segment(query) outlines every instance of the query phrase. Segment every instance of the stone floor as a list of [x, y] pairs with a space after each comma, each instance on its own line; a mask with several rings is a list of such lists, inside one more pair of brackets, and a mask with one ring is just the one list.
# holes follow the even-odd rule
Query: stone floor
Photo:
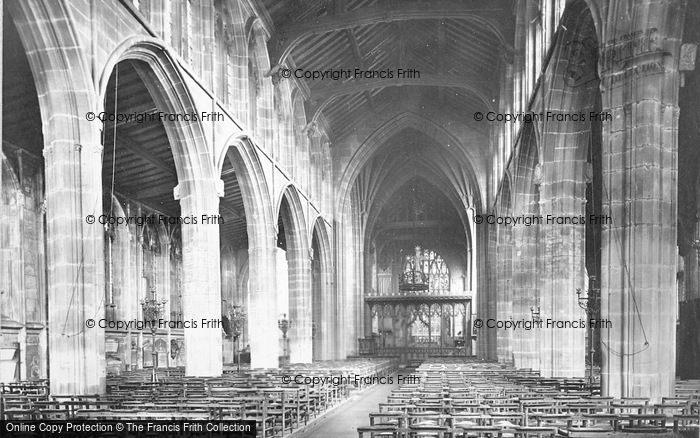
[[[398, 383], [392, 384], [376, 385], [360, 393], [354, 395], [347, 401], [315, 421], [306, 428], [297, 433], [293, 434], [293, 438], [357, 438], [356, 430], [358, 426], [370, 424], [368, 414], [378, 410], [378, 404], [385, 401], [392, 390], [398, 388]], [[393, 375], [393, 381], [396, 382], [396, 375]]]

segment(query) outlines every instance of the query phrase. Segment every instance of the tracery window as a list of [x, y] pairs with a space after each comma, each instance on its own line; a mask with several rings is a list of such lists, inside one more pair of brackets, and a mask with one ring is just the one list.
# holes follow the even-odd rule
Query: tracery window
[[429, 249], [419, 249], [416, 254], [406, 255], [404, 263], [404, 273], [410, 275], [411, 272], [420, 271], [428, 276], [428, 289], [427, 293], [433, 295], [444, 295], [449, 293], [450, 288], [449, 271], [447, 265], [442, 257], [436, 251]]

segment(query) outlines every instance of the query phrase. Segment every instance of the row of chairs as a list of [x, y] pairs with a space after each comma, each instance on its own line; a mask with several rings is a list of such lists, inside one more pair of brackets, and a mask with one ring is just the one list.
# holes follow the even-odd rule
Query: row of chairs
[[700, 422], [700, 401], [696, 396], [700, 387], [700, 382], [683, 382], [678, 385], [685, 390], [656, 404], [644, 398], [617, 399], [599, 396], [599, 388], [590, 386], [582, 379], [544, 379], [531, 370], [515, 369], [496, 364], [441, 359], [424, 363], [414, 372], [413, 384], [405, 384], [392, 391], [385, 403], [379, 403], [379, 409], [369, 415], [370, 425], [357, 428], [360, 437], [397, 437], [548, 436], [604, 436], [628, 434], [677, 433], [687, 430], [698, 430]]
[[338, 383], [299, 384], [289, 380], [289, 376], [319, 377], [342, 375], [357, 375], [367, 380], [374, 376], [383, 376], [393, 373], [397, 367], [396, 360], [376, 359], [360, 359], [351, 361], [294, 364], [284, 369], [260, 369], [246, 370], [240, 374], [228, 373], [216, 378], [184, 377], [184, 369], [157, 369], [157, 381], [151, 382], [151, 370], [139, 370], [116, 376], [108, 376], [107, 394], [90, 396], [83, 395], [63, 396], [49, 394], [47, 382], [42, 382], [43, 390], [35, 390], [33, 382], [18, 383], [4, 389], [0, 399], [0, 418], [8, 420], [25, 419], [104, 419], [134, 420], [155, 419], [186, 420], [255, 420], [259, 437], [280, 437], [292, 433], [340, 402], [363, 385], [355, 386], [350, 379]]

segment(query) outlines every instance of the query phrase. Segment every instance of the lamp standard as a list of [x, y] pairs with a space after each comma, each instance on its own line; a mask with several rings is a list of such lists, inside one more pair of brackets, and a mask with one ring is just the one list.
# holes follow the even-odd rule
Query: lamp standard
[[150, 326], [152, 338], [152, 371], [151, 382], [157, 382], [156, 369], [157, 359], [156, 344], [156, 331], [158, 326], [158, 322], [162, 315], [166, 301], [164, 300], [158, 300], [157, 293], [158, 275], [157, 255], [159, 252], [160, 247], [155, 229], [148, 227], [144, 229], [144, 238], [143, 242], [144, 248], [150, 250], [152, 255], [152, 268], [153, 274], [149, 297], [141, 301], [143, 320], [150, 322]]
[[286, 358], [287, 356], [287, 333], [290, 327], [292, 326], [293, 322], [287, 318], [286, 313], [284, 313], [282, 318], [278, 320], [278, 328], [282, 331], [283, 337], [283, 357]]
[[156, 289], [152, 288], [150, 297], [141, 301], [143, 316], [144, 321], [149, 321], [151, 330], [152, 340], [152, 371], [151, 382], [157, 382], [156, 373], [157, 355], [155, 341], [156, 343], [156, 332], [158, 321], [162, 314], [163, 308], [166, 302], [165, 300], [157, 300]]
[[235, 347], [237, 367], [237, 373], [241, 374], [240, 373], [241, 364], [240, 345], [240, 339], [247, 316], [242, 306], [237, 305], [233, 305], [230, 312], [230, 318], [232, 325], [232, 331], [233, 339], [235, 343]]
[[594, 340], [595, 328], [590, 321], [596, 319], [600, 312], [601, 302], [600, 289], [597, 285], [597, 276], [589, 276], [589, 288], [586, 294], [584, 296], [581, 289], [577, 287], [576, 292], [578, 305], [586, 312], [588, 321], [588, 351], [589, 373], [589, 385], [593, 385], [593, 374], [595, 346]]

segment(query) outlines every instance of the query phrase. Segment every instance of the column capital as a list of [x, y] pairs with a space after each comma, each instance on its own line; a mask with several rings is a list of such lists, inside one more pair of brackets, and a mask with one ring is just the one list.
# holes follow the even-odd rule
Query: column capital
[[198, 183], [192, 180], [179, 182], [173, 189], [173, 196], [175, 200], [181, 200], [185, 199], [191, 195], [198, 192], [198, 195], [203, 197], [212, 196], [213, 193], [219, 198], [224, 197], [224, 181], [218, 177], [217, 179], [203, 180]]

